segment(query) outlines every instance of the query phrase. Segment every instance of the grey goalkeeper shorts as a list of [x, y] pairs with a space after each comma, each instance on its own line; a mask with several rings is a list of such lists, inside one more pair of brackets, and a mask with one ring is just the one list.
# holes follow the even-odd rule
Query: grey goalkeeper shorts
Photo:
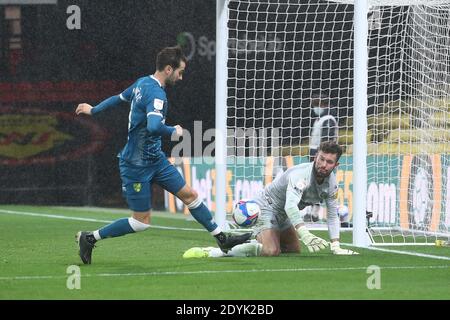
[[284, 211], [279, 209], [275, 208], [271, 199], [265, 195], [263, 190], [254, 200], [260, 207], [261, 211], [257, 221], [253, 229], [253, 236], [257, 237], [256, 236], [263, 231], [268, 229], [272, 229], [280, 231], [284, 231], [292, 226], [292, 224], [290, 220]]

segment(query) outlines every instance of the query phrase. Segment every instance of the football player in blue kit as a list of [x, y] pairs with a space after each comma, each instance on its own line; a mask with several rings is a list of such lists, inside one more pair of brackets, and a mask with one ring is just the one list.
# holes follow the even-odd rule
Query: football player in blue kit
[[123, 102], [130, 104], [130, 109], [128, 127], [128, 140], [125, 146], [118, 155], [120, 172], [122, 183], [122, 192], [132, 212], [131, 217], [119, 219], [93, 232], [81, 231], [77, 233], [76, 237], [79, 247], [79, 254], [83, 264], [90, 264], [93, 249], [97, 241], [105, 238], [122, 236], [127, 234], [146, 230], [150, 227], [151, 209], [151, 185], [155, 183], [176, 196], [188, 207], [191, 214], [211, 235], [215, 237], [219, 247], [225, 252], [237, 245], [245, 242], [250, 238], [251, 233], [240, 235], [230, 235], [223, 233], [219, 226], [215, 223], [209, 210], [198, 196], [197, 192], [187, 185], [184, 179], [173, 165], [169, 163], [161, 149], [161, 138], [174, 135], [181, 136], [183, 130], [180, 125], [170, 126], [165, 124], [166, 117], [169, 107], [164, 87], [174, 85], [177, 81], [182, 80], [187, 60], [179, 46], [165, 48], [158, 53], [156, 61], [156, 70], [154, 74], [140, 78], [132, 85], [120, 94], [109, 98], [94, 107], [86, 103], [79, 104], [76, 109], [76, 115], [84, 114], [93, 116], [111, 107], [118, 106]]

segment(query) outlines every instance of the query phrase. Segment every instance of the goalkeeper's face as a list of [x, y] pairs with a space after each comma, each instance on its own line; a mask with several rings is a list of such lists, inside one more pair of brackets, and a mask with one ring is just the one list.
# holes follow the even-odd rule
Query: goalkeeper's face
[[331, 173], [339, 164], [337, 161], [337, 154], [329, 153], [324, 153], [323, 151], [319, 151], [314, 161], [314, 170], [317, 178], [324, 178], [328, 177]]

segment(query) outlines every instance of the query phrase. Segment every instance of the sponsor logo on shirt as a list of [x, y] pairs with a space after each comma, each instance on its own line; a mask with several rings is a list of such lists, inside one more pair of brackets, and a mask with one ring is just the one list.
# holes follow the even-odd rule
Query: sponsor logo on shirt
[[301, 180], [300, 181], [299, 180], [295, 186], [294, 185], [295, 190], [299, 192], [303, 192], [306, 188], [307, 185], [305, 181]]

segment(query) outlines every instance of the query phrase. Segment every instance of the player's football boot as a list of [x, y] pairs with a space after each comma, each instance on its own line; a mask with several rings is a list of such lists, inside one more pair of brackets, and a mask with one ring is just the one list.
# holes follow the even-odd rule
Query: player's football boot
[[252, 232], [238, 235], [227, 234], [221, 233], [216, 236], [216, 240], [220, 249], [226, 254], [229, 250], [235, 246], [246, 242], [251, 238], [252, 234]]
[[204, 248], [198, 247], [194, 247], [189, 249], [183, 254], [183, 258], [205, 258], [209, 257], [209, 252], [215, 247], [208, 247]]
[[81, 259], [84, 264], [91, 264], [91, 261], [92, 251], [95, 247], [95, 243], [96, 241], [92, 233], [92, 232], [79, 231], [76, 236], [76, 240], [78, 244], [79, 248], [79, 255]]

